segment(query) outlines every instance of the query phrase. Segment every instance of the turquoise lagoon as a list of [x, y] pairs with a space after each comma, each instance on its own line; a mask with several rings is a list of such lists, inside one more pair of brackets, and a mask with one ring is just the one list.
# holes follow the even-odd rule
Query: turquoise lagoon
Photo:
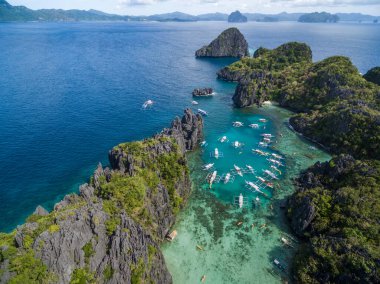
[[[193, 192], [188, 205], [180, 214], [174, 229], [178, 230], [178, 237], [172, 242], [163, 245], [163, 251], [166, 261], [175, 283], [198, 283], [205, 274], [207, 283], [278, 283], [288, 278], [291, 260], [297, 246], [297, 241], [292, 241], [294, 248], [285, 247], [281, 241], [282, 236], [288, 239], [294, 238], [289, 230], [284, 213], [280, 207], [281, 201], [295, 190], [292, 180], [302, 170], [318, 161], [325, 161], [331, 158], [328, 154], [289, 129], [288, 120], [291, 113], [284, 109], [271, 105], [261, 108], [235, 109], [230, 105], [231, 94], [218, 94], [213, 98], [199, 100], [199, 107], [209, 111], [209, 116], [205, 118], [205, 139], [208, 145], [189, 157], [193, 182]], [[234, 164], [242, 168], [251, 165], [255, 170], [255, 174], [245, 173], [243, 177], [236, 175], [233, 183], [215, 183], [210, 190], [206, 178], [208, 172], [201, 169], [203, 164], [214, 163], [213, 170], [217, 170], [219, 176], [231, 171]], [[258, 184], [256, 176], [265, 177], [264, 169], [268, 169], [278, 175], [281, 180], [275, 181], [275, 189], [262, 189], [269, 198], [257, 193], [253, 193], [246, 188], [245, 181], [252, 181]], [[271, 163], [264, 157], [252, 153], [252, 148], [278, 154], [284, 157], [284, 167], [279, 167], [281, 174], [270, 168]], [[265, 149], [257, 147], [264, 132], [274, 135], [272, 147]], [[234, 197], [242, 193], [248, 204], [241, 209], [234, 205]], [[272, 265], [275, 257], [288, 267], [286, 273], [281, 272]], [[230, 145], [234, 140], [245, 144], [242, 148], [236, 149]], [[237, 128], [232, 126], [233, 121], [242, 121], [245, 127]], [[217, 147], [222, 157], [216, 159], [211, 155]], [[253, 129], [247, 126], [252, 123], [260, 124], [260, 129]], [[228, 136], [228, 144], [217, 141], [223, 136]], [[260, 206], [253, 206], [253, 199], [260, 198]], [[266, 119], [267, 123], [258, 122], [262, 118]]]

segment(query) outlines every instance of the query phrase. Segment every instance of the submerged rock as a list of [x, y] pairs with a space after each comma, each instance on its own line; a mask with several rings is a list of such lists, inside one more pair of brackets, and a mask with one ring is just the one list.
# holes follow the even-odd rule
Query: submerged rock
[[223, 32], [213, 41], [207, 46], [205, 46], [198, 50], [195, 54], [196, 57], [234, 57], [241, 58], [249, 55], [248, 44], [244, 37], [241, 33], [237, 28], [229, 28]]

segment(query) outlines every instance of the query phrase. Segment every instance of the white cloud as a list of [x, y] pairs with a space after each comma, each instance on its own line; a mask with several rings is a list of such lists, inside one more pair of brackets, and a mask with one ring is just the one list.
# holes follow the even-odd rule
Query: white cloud
[[380, 0], [270, 0], [270, 2], [275, 3], [281, 4], [281, 3], [285, 4], [289, 7], [314, 7], [319, 6], [323, 7], [348, 6], [361, 6], [376, 5], [380, 5]]
[[149, 5], [161, 2], [168, 1], [166, 0], [120, 0], [119, 3], [121, 5], [136, 6], [140, 6], [140, 5], [144, 6], [145, 5]]

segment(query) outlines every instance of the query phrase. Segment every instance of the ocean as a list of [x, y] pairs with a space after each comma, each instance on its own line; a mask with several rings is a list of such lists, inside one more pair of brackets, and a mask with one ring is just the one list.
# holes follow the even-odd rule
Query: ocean
[[[216, 80], [216, 71], [234, 61], [230, 59], [195, 59], [194, 51], [208, 43], [231, 24], [220, 22], [172, 23], [137, 22], [108, 22], [104, 23], [0, 23], [0, 161], [0, 231], [9, 232], [24, 221], [39, 204], [50, 210], [66, 194], [78, 191], [78, 186], [87, 181], [99, 162], [108, 166], [107, 151], [116, 144], [148, 137], [168, 126], [173, 118], [182, 114], [184, 108], [191, 107], [191, 91], [197, 87], [212, 87], [217, 94], [212, 98], [199, 100], [199, 107], [208, 111], [209, 115], [205, 120], [207, 147], [201, 152], [195, 153], [191, 159], [194, 193], [187, 208], [181, 213], [177, 224], [179, 235], [177, 242], [163, 245], [164, 255], [176, 283], [193, 283], [206, 273], [218, 283], [234, 282], [247, 283], [254, 277], [267, 283], [280, 280], [269, 272], [271, 259], [277, 255], [287, 258], [291, 257], [293, 251], [276, 251], [279, 235], [288, 230], [276, 208], [276, 202], [292, 192], [291, 180], [299, 171], [318, 160], [326, 160], [330, 157], [320, 149], [313, 150], [308, 142], [298, 137], [286, 127], [286, 120], [290, 113], [274, 106], [261, 109], [237, 110], [233, 108], [231, 98], [236, 85]], [[236, 25], [245, 36], [252, 51], [261, 46], [271, 48], [290, 41], [300, 41], [309, 44], [313, 51], [313, 60], [317, 61], [333, 55], [347, 55], [362, 73], [380, 64], [380, 30], [377, 24], [305, 24], [293, 22], [265, 23], [251, 23]], [[245, 181], [254, 181], [269, 166], [266, 158], [253, 155], [250, 150], [256, 147], [263, 133], [269, 132], [278, 138], [276, 149], [269, 151], [286, 156], [279, 183], [285, 188], [280, 194], [266, 188], [267, 199], [258, 193], [252, 193], [245, 188]], [[201, 165], [214, 162], [219, 177], [230, 171], [235, 164], [242, 168], [251, 165], [257, 173], [239, 177], [229, 186], [218, 183], [209, 191], [205, 179], [207, 172], [201, 171]], [[235, 196], [243, 193], [249, 203], [258, 196], [261, 200], [261, 208], [253, 212], [250, 208], [236, 211], [232, 206]], [[256, 131], [247, 127], [233, 128], [232, 122], [238, 120], [246, 124], [257, 123], [261, 117], [269, 121]], [[270, 222], [277, 225], [266, 233], [250, 232], [261, 225], [270, 226]], [[148, 98], [155, 102], [151, 109], [144, 111], [140, 107]], [[210, 249], [201, 257], [194, 247], [199, 244]], [[217, 160], [211, 155], [216, 147], [224, 155]], [[244, 144], [236, 150], [229, 144], [236, 140]], [[242, 232], [236, 231], [236, 221], [243, 220]], [[230, 141], [222, 144], [217, 140], [226, 135]]]

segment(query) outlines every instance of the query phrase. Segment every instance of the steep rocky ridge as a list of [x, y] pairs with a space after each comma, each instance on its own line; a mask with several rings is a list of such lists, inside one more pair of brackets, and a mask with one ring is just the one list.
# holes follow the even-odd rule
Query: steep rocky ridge
[[244, 37], [241, 33], [237, 28], [229, 28], [221, 33], [218, 37], [209, 44], [196, 51], [195, 56], [198, 57], [234, 57], [241, 58], [249, 55], [248, 44]]
[[159, 245], [174, 223], [176, 214], [186, 201], [190, 193], [191, 185], [186, 159], [184, 152], [195, 149], [203, 131], [203, 122], [201, 116], [192, 114], [191, 110], [186, 110], [182, 119], [176, 117], [171, 126], [152, 138], [141, 141], [120, 144], [112, 149], [109, 153], [111, 169], [98, 166], [89, 184], [85, 184], [80, 187], [80, 193], [68, 195], [60, 202], [56, 204], [54, 210], [50, 213], [39, 206], [25, 223], [9, 234], [0, 234], [0, 283], [172, 283], [171, 276], [166, 267]]

